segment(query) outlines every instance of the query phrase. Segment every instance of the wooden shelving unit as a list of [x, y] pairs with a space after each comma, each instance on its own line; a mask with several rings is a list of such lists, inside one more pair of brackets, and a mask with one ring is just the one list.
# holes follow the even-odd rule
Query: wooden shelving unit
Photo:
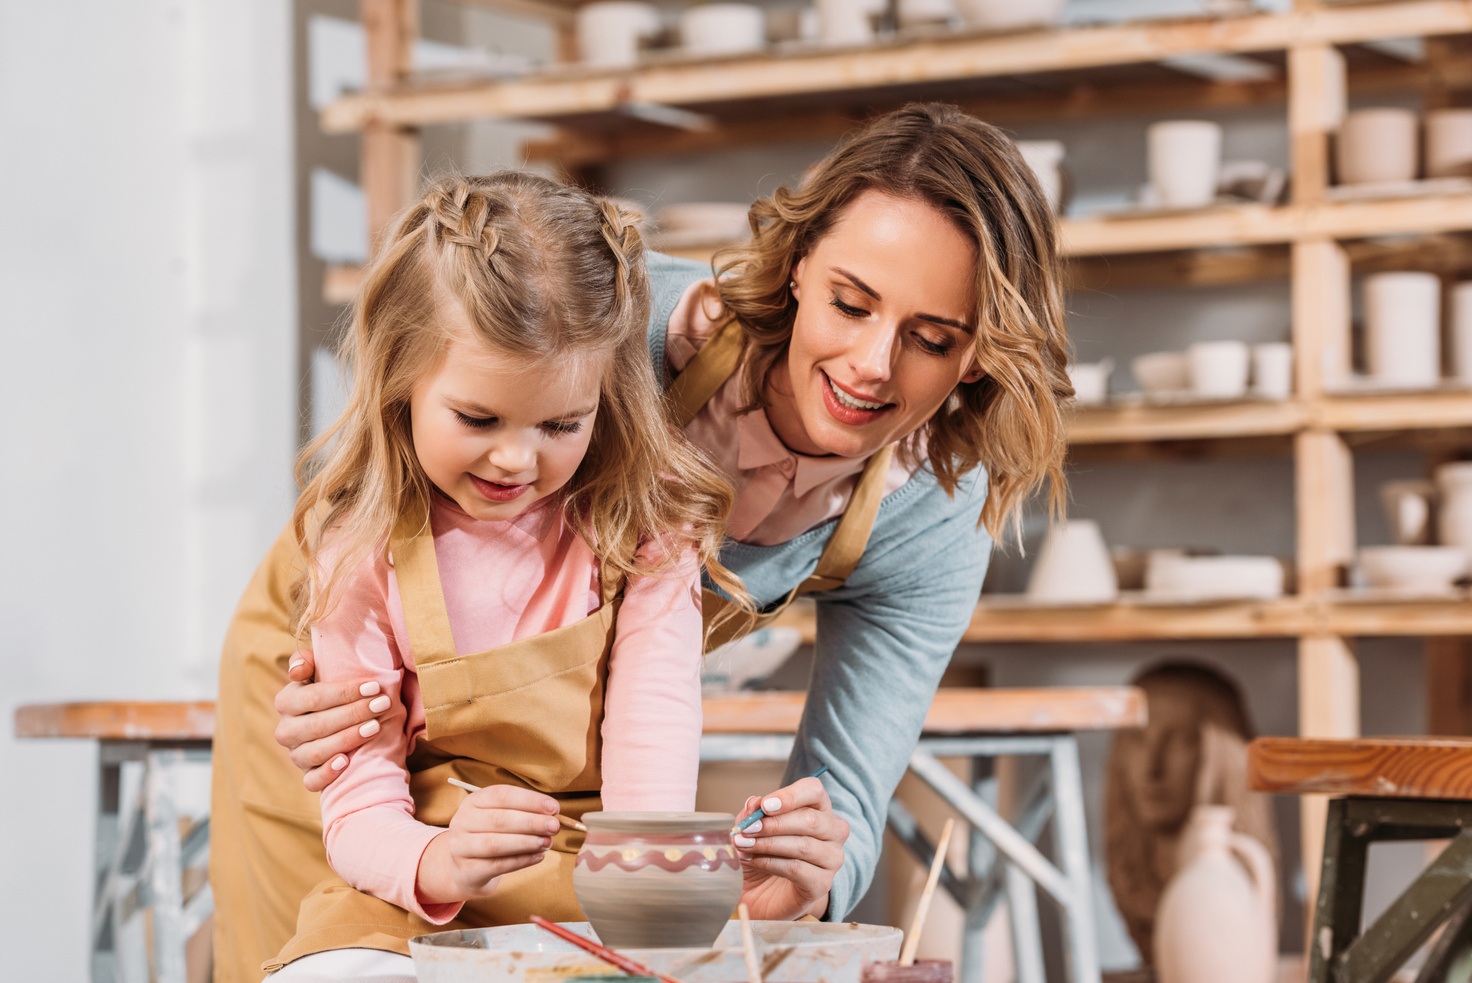
[[[1427, 107], [1446, 104], [1454, 91], [1472, 89], [1472, 0], [1409, 0], [1330, 5], [1298, 0], [1290, 12], [1010, 33], [919, 37], [857, 50], [808, 50], [711, 60], [660, 57], [623, 72], [560, 67], [519, 79], [430, 84], [410, 79], [405, 67], [414, 24], [413, 0], [361, 0], [370, 40], [370, 87], [327, 106], [320, 119], [329, 132], [363, 131], [363, 178], [374, 230], [408, 198], [417, 168], [413, 138], [418, 127], [488, 118], [551, 121], [557, 133], [526, 148], [528, 158], [558, 163], [569, 176], [596, 184], [599, 167], [618, 159], [837, 137], [870, 112], [917, 98], [945, 98], [998, 123], [1283, 104], [1290, 141], [1292, 201], [1279, 207], [1247, 206], [1180, 213], [1064, 221], [1062, 232], [1074, 285], [1125, 287], [1288, 280], [1291, 288], [1296, 395], [1290, 401], [1079, 408], [1070, 435], [1078, 452], [1116, 447], [1270, 441], [1295, 459], [1297, 595], [1273, 602], [1206, 605], [1033, 608], [983, 603], [965, 637], [974, 642], [1086, 642], [1156, 639], [1297, 639], [1301, 735], [1350, 738], [1359, 732], [1359, 681], [1351, 640], [1361, 635], [1472, 636], [1472, 602], [1465, 597], [1418, 600], [1344, 596], [1339, 585], [1355, 548], [1351, 446], [1387, 435], [1435, 436], [1441, 447], [1472, 446], [1472, 391], [1408, 393], [1342, 391], [1350, 362], [1350, 273], [1417, 268], [1467, 276], [1472, 263], [1472, 193], [1450, 193], [1361, 201], [1334, 201], [1329, 191], [1329, 145], [1350, 94], [1421, 93]], [[1184, 72], [1169, 61], [1207, 53], [1248, 57], [1268, 68], [1262, 80], [1212, 83]], [[1428, 663], [1434, 697], [1441, 678], [1472, 687], [1466, 651], [1442, 638]], [[570, 0], [481, 0], [510, 9], [547, 15], [570, 52]], [[1426, 38], [1426, 58], [1414, 65], [1386, 56], [1367, 42], [1410, 37]], [[1317, 856], [1323, 814], [1308, 803], [1303, 822], [1305, 857]], [[355, 270], [330, 270], [327, 293], [345, 301], [356, 285]], [[654, 125], [650, 106], [686, 111], [686, 127]], [[811, 633], [810, 617], [798, 612], [789, 621]], [[714, 245], [684, 253], [708, 258]]]

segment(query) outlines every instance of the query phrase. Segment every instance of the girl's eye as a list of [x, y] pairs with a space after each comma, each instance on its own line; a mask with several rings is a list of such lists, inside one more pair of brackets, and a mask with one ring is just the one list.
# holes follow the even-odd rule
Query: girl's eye
[[495, 417], [473, 417], [455, 410], [455, 416], [462, 425], [472, 429], [486, 429], [493, 426], [499, 422], [499, 419]]
[[554, 436], [560, 436], [574, 434], [580, 431], [584, 425], [582, 420], [564, 422], [560, 421], [549, 421], [542, 424], [543, 429]]
[[834, 296], [831, 301], [831, 305], [843, 315], [847, 317], [854, 318], [865, 316], [868, 312], [860, 308], [849, 305], [845, 303], [838, 297]]
[[915, 334], [914, 337], [921, 350], [929, 354], [942, 356], [949, 354], [953, 347], [949, 342], [936, 342], [920, 334]]

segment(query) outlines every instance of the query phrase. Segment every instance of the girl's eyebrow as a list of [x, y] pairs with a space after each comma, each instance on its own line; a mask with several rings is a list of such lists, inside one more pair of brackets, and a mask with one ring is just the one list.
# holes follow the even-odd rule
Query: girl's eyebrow
[[[925, 321], [955, 328], [969, 334], [974, 334], [975, 328], [964, 322], [936, 315], [923, 313], [918, 313], [913, 317]], [[881, 296], [878, 292], [852, 273], [841, 268], [834, 267], [833, 272], [838, 274], [850, 281], [855, 287], [877, 301], [882, 300]]]

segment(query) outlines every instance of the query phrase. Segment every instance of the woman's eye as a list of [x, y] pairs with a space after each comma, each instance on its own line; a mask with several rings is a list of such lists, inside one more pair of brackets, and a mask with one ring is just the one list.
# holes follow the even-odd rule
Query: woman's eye
[[476, 417], [455, 411], [455, 416], [462, 425], [472, 429], [485, 429], [493, 426], [500, 421], [495, 417]]
[[831, 299], [831, 305], [842, 314], [847, 317], [854, 318], [865, 316], [868, 312], [860, 308], [849, 305], [836, 296]]
[[930, 339], [920, 334], [913, 335], [922, 350], [930, 354], [937, 355], [946, 355], [951, 351], [953, 346], [947, 341], [938, 342]]
[[580, 420], [575, 421], [549, 421], [542, 424], [543, 429], [550, 434], [557, 436], [575, 434], [582, 429], [584, 423]]

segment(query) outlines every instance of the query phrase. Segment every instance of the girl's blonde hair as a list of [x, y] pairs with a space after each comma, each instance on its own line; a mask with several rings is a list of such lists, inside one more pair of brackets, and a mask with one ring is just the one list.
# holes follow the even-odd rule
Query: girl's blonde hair
[[[450, 340], [439, 306], [457, 303], [474, 328], [474, 340], [511, 357], [547, 364], [592, 356], [606, 359], [599, 408], [585, 459], [560, 494], [565, 517], [605, 564], [622, 575], [657, 572], [636, 565], [635, 551], [642, 541], [670, 533], [690, 542], [713, 580], [743, 599], [739, 581], [716, 561], [733, 493], [725, 479], [666, 421], [645, 338], [651, 300], [638, 216], [607, 199], [521, 171], [441, 179], [398, 217], [388, 240], [367, 270], [354, 308], [349, 349], [353, 380], [347, 405], [339, 419], [305, 448], [297, 463], [298, 481], [311, 474], [293, 512], [293, 531], [306, 563], [293, 592], [297, 633], [330, 611], [333, 591], [344, 572], [374, 553], [384, 554], [397, 522], [427, 523], [433, 487], [416, 457], [411, 436], [410, 398], [417, 383], [440, 364]], [[322, 535], [334, 529], [332, 560], [323, 570]]]
[[1066, 496], [1062, 465], [1066, 447], [1063, 404], [1073, 393], [1066, 374], [1067, 357], [1058, 230], [1053, 212], [1011, 138], [949, 104], [913, 104], [872, 121], [816, 166], [797, 189], [780, 188], [751, 207], [751, 241], [716, 256], [717, 285], [725, 310], [744, 323], [750, 407], [765, 406], [764, 385], [772, 366], [786, 354], [798, 305], [789, 286], [796, 265], [832, 227], [845, 208], [863, 192], [872, 190], [933, 205], [976, 244], [979, 260], [976, 273], [976, 360], [987, 375], [977, 382], [960, 384], [941, 409], [900, 448], [914, 461], [923, 440], [929, 466], [944, 489], [952, 494], [961, 476], [981, 464], [988, 472], [988, 494], [981, 520], [995, 539], [1045, 477], [1050, 480], [1052, 511], [1060, 513]]

